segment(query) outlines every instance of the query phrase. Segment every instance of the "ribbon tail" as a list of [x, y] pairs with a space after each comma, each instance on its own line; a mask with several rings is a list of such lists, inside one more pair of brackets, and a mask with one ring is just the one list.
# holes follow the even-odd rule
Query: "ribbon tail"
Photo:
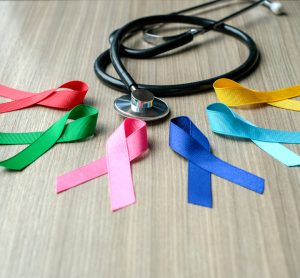
[[35, 141], [30, 145], [20, 152], [14, 156], [4, 161], [0, 161], [0, 166], [4, 167], [11, 170], [21, 170], [25, 168], [32, 163], [51, 148], [55, 144], [57, 140], [61, 135], [63, 131], [66, 122], [70, 113], [69, 112], [54, 124], [48, 129]]
[[261, 141], [252, 140], [253, 144], [254, 143], [261, 149], [270, 155], [274, 158], [282, 163], [287, 166], [290, 167], [300, 166], [300, 156], [290, 150], [284, 146], [278, 143], [261, 142]]
[[211, 173], [199, 167], [191, 162], [189, 162], [188, 165], [188, 203], [189, 203], [201, 206], [212, 208], [213, 203], [212, 202], [212, 196], [211, 177]]
[[102, 159], [97, 160], [79, 168], [69, 172], [61, 176], [57, 177], [56, 192], [56, 193], [60, 193], [67, 190], [91, 180], [103, 175], [107, 173], [106, 161], [106, 157], [100, 158]]
[[109, 184], [109, 191], [111, 203], [111, 208], [113, 212], [117, 210], [128, 206], [135, 203], [136, 199], [133, 185], [130, 160], [126, 138], [126, 134], [125, 130], [127, 125], [131, 119], [126, 119], [123, 123], [112, 135], [107, 142], [106, 148], [107, 152], [107, 160], [106, 158], [107, 165]]
[[[211, 173], [201, 168], [189, 161], [188, 164], [188, 203], [194, 204], [207, 207], [212, 208], [212, 196], [211, 177]], [[210, 145], [208, 139], [204, 135], [194, 124], [190, 122], [189, 127], [190, 135], [197, 140], [202, 143], [202, 146], [208, 151], [210, 151]]]
[[7, 102], [0, 104], [0, 113], [4, 113], [22, 109], [32, 106], [43, 100], [53, 94], [53, 91], [50, 92], [42, 93], [31, 96], [24, 98]]

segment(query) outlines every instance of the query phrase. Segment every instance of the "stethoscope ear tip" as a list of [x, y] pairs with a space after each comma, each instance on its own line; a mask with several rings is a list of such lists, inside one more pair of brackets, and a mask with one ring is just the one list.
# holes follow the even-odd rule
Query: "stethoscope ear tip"
[[[168, 115], [170, 111], [168, 106], [165, 102], [160, 99], [153, 96], [151, 92], [141, 89], [137, 89], [137, 90], [128, 95], [124, 95], [118, 98], [114, 102], [114, 107], [117, 112], [124, 117], [129, 117], [139, 119], [145, 121], [153, 121], [164, 118]], [[143, 98], [139, 98], [140, 95]], [[147, 96], [147, 98], [144, 97]]]
[[276, 15], [280, 15], [285, 14], [284, 8], [282, 3], [277, 1], [274, 2], [269, 0], [265, 0], [263, 4], [265, 6], [271, 10], [269, 11], [273, 11], [271, 12]]
[[280, 15], [284, 14], [284, 9], [283, 4], [282, 4], [279, 2], [272, 2], [272, 5], [271, 3], [270, 8], [273, 13], [277, 15]]

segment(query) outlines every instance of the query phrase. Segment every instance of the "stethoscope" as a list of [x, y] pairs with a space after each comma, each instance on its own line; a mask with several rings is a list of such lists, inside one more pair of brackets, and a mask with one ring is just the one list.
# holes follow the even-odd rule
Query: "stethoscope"
[[[96, 59], [94, 67], [96, 74], [101, 81], [108, 86], [114, 89], [128, 93], [116, 99], [114, 103], [114, 107], [123, 117], [131, 117], [149, 121], [160, 119], [168, 115], [169, 111], [168, 105], [157, 97], [165, 97], [192, 94], [209, 89], [216, 79], [222, 78], [239, 79], [246, 76], [252, 72], [259, 63], [260, 54], [254, 41], [249, 35], [235, 27], [223, 23], [259, 5], [263, 5], [271, 10], [275, 14], [282, 14], [282, 5], [278, 2], [273, 2], [269, 0], [259, 0], [236, 12], [217, 21], [209, 19], [192, 16], [182, 15], [182, 13], [206, 7], [225, 0], [214, 0], [209, 2], [205, 3], [170, 14], [143, 17], [132, 21], [115, 31], [110, 36], [110, 48], [104, 52]], [[128, 72], [122, 62], [120, 57], [126, 57], [138, 59], [150, 58], [187, 44], [192, 41], [195, 36], [204, 34], [213, 30], [228, 35], [242, 42], [249, 49], [249, 54], [245, 62], [233, 70], [224, 74], [208, 79], [190, 83], [171, 85], [155, 85], [137, 84]], [[181, 23], [190, 24], [195, 26], [178, 35], [172, 36], [160, 36], [154, 33], [165, 23]], [[139, 31], [143, 31], [144, 35], [144, 40], [155, 45], [147, 49], [136, 49], [125, 47], [122, 42]], [[111, 62], [120, 79], [115, 78], [106, 72], [106, 68]]]

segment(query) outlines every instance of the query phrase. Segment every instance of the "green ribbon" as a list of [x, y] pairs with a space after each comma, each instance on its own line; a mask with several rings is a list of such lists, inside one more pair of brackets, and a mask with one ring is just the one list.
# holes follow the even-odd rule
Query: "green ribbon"
[[[92, 136], [95, 132], [98, 115], [98, 110], [94, 107], [82, 104], [77, 106], [68, 112], [44, 132], [13, 133], [0, 133], [0, 145], [13, 145], [30, 144], [29, 146], [12, 157], [6, 160], [0, 162], [0, 166], [4, 167], [11, 170], [21, 170], [29, 165], [46, 152], [57, 143], [73, 142], [85, 139]], [[69, 119], [75, 120], [67, 124]]]

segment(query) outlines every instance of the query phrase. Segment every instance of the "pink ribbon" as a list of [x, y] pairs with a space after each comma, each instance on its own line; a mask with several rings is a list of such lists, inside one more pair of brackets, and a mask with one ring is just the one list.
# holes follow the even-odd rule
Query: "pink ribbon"
[[114, 211], [135, 203], [135, 196], [131, 172], [130, 162], [140, 156], [148, 150], [147, 129], [145, 122], [137, 119], [127, 118], [123, 122], [109, 138], [106, 145], [106, 155], [99, 159], [84, 166], [58, 177], [57, 180], [56, 192], [59, 193], [103, 175], [107, 173], [109, 182], [109, 189], [111, 205], [111, 209]]
[[65, 83], [57, 88], [44, 91], [39, 93], [35, 93], [27, 92], [7, 87], [7, 86], [0, 85], [0, 96], [12, 99], [13, 101], [8, 102], [0, 104], [0, 113], [4, 113], [13, 111], [21, 109], [32, 106], [36, 104], [44, 106], [53, 108], [69, 110], [82, 103], [88, 90], [88, 85], [81, 81], [72, 81]]

